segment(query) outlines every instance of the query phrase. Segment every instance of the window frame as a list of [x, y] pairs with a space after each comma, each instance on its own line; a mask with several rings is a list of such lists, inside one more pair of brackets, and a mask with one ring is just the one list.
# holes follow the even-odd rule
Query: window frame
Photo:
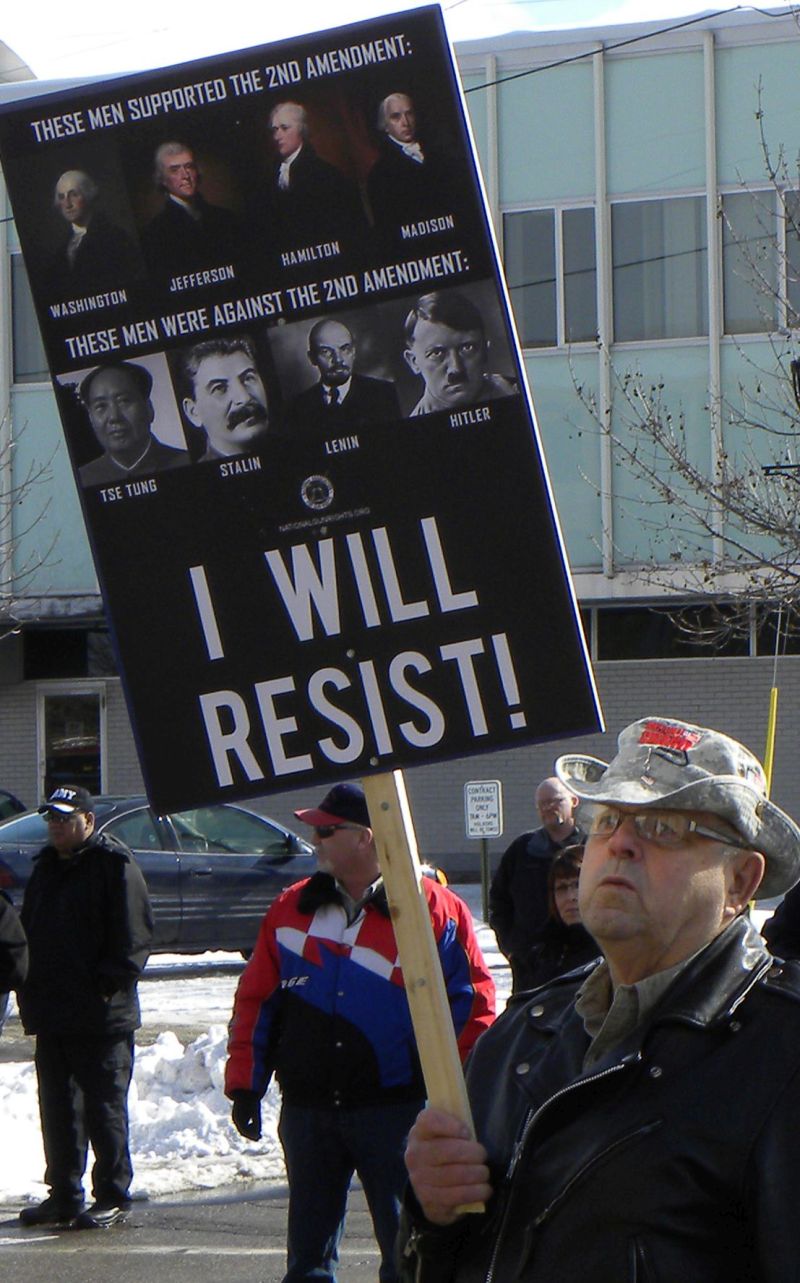
[[[600, 311], [598, 293], [598, 265], [597, 216], [596, 203], [593, 199], [582, 200], [566, 200], [562, 202], [525, 203], [504, 205], [501, 210], [502, 246], [502, 258], [505, 267], [506, 233], [506, 218], [532, 213], [550, 213], [553, 218], [554, 245], [555, 343], [530, 345], [526, 343], [522, 325], [517, 323], [522, 351], [530, 353], [552, 352], [565, 349], [591, 349], [596, 347]], [[566, 305], [563, 222], [565, 213], [587, 209], [592, 212], [594, 224], [595, 333], [590, 339], [570, 340], [566, 334]], [[507, 278], [508, 289], [513, 308], [516, 286]]]

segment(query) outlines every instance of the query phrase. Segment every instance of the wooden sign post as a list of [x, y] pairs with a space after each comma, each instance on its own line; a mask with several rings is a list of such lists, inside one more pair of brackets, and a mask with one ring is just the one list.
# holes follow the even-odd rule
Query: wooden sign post
[[[401, 770], [366, 777], [362, 780], [396, 939], [429, 1104], [447, 1111], [467, 1123], [474, 1136], [474, 1128], [440, 961], [424, 891], [412, 816]], [[459, 1208], [460, 1212], [479, 1212], [484, 1210], [480, 1203]]]

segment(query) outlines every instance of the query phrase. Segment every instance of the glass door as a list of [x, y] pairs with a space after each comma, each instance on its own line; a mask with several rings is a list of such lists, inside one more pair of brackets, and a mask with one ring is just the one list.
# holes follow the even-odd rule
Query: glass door
[[39, 698], [39, 756], [41, 796], [45, 797], [60, 784], [80, 784], [94, 795], [101, 793], [103, 785], [103, 756], [105, 709], [105, 694], [98, 689], [84, 691], [62, 690], [41, 690]]

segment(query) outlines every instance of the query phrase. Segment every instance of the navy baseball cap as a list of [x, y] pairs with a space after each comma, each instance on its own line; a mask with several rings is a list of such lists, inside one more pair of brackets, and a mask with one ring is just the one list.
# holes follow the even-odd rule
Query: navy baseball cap
[[93, 800], [91, 795], [83, 786], [72, 786], [62, 785], [52, 791], [46, 801], [38, 809], [39, 814], [45, 814], [51, 811], [55, 811], [65, 814], [71, 814], [77, 812], [93, 812]]
[[349, 823], [371, 828], [370, 820], [364, 793], [359, 785], [345, 783], [335, 785], [325, 796], [317, 808], [295, 810], [294, 815], [302, 822], [315, 827], [341, 823]]

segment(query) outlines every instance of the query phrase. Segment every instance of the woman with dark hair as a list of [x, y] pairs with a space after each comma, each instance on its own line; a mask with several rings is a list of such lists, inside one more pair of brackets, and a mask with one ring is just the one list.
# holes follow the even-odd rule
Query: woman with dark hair
[[532, 989], [599, 957], [600, 951], [596, 943], [581, 923], [578, 902], [578, 883], [584, 848], [581, 843], [566, 848], [554, 858], [548, 875], [548, 896], [549, 916], [536, 941], [525, 959], [520, 959], [520, 983], [517, 988]]

